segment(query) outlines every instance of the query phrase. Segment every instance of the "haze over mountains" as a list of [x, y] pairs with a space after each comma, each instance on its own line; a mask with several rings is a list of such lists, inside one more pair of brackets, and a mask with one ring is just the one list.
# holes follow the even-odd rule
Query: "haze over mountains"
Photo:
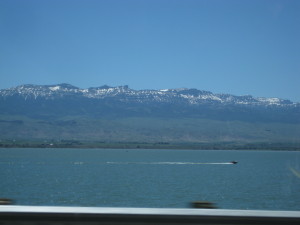
[[106, 86], [85, 89], [81, 89], [68, 84], [60, 84], [56, 85], [23, 85], [13, 88], [0, 90], [0, 139], [60, 139], [106, 141], [110, 142], [121, 141], [154, 142], [218, 142], [222, 141], [245, 142], [283, 142], [298, 141], [300, 136], [300, 104], [277, 98], [269, 98], [248, 96], [236, 96], [228, 94], [215, 94], [211, 92], [194, 89], [137, 90], [131, 89], [127, 86], [112, 87]]

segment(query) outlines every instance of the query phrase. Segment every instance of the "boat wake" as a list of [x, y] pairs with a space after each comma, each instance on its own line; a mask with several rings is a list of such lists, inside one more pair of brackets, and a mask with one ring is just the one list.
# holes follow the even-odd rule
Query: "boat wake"
[[106, 164], [134, 164], [151, 165], [202, 165], [206, 164], [211, 165], [231, 165], [235, 163], [231, 162], [213, 162], [209, 163], [199, 162], [106, 162]]
[[[98, 162], [95, 164], [106, 164], [125, 165], [135, 164], [138, 165], [230, 165], [238, 163], [236, 161], [228, 162], [166, 162], [168, 161], [162, 162], [124, 162], [118, 161], [120, 162], [114, 161], [109, 161], [107, 162]], [[74, 162], [70, 162], [70, 164], [77, 165], [91, 164], [91, 162], [88, 162], [76, 161]], [[19, 163], [12, 162], [1, 162], [0, 160], [0, 164], [17, 164]], [[50, 163], [44, 162], [35, 162], [35, 164], [40, 165], [45, 165]], [[24, 165], [29, 163], [28, 162], [26, 163], [20, 163], [20, 164]]]

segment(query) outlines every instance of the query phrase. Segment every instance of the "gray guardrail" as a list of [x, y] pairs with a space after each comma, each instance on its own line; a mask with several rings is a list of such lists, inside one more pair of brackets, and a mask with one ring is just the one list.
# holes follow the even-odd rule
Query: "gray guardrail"
[[184, 224], [233, 225], [248, 225], [252, 224], [259, 225], [277, 224], [292, 225], [300, 225], [300, 211], [272, 211], [250, 210], [233, 210], [211, 209], [176, 209], [154, 208], [114, 208], [92, 207], [58, 207], [36, 206], [28, 206], [6, 205], [0, 207], [0, 225], [13, 225], [20, 224], [24, 225], [31, 224], [63, 225], [74, 224], [78, 225], [81, 224], [91, 225], [100, 224], [98, 225], [107, 224], [111, 225], [128, 224], [134, 225], [137, 224], [153, 224], [157, 225], [164, 224]]

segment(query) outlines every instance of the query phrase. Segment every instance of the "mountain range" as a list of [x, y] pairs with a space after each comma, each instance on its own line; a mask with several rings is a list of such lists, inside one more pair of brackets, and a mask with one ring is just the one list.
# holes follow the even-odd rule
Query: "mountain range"
[[240, 142], [272, 142], [276, 141], [285, 142], [298, 141], [300, 136], [300, 104], [287, 100], [276, 98], [254, 97], [250, 95], [242, 96], [237, 96], [229, 94], [215, 94], [211, 92], [188, 88], [155, 90], [134, 90], [126, 86], [112, 87], [108, 86], [94, 87], [83, 89], [67, 84], [59, 84], [55, 85], [23, 85], [7, 89], [0, 90], [0, 139], [54, 139], [87, 140], [111, 142], [126, 141], [149, 142], [185, 142], [194, 143], [227, 141]]

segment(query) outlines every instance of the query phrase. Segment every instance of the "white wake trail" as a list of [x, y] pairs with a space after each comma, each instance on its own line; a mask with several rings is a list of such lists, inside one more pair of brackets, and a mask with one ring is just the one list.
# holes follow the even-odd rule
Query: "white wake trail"
[[197, 162], [106, 162], [106, 164], [133, 164], [150, 165], [206, 165], [204, 164], [213, 165], [231, 165], [234, 163], [230, 162]]

